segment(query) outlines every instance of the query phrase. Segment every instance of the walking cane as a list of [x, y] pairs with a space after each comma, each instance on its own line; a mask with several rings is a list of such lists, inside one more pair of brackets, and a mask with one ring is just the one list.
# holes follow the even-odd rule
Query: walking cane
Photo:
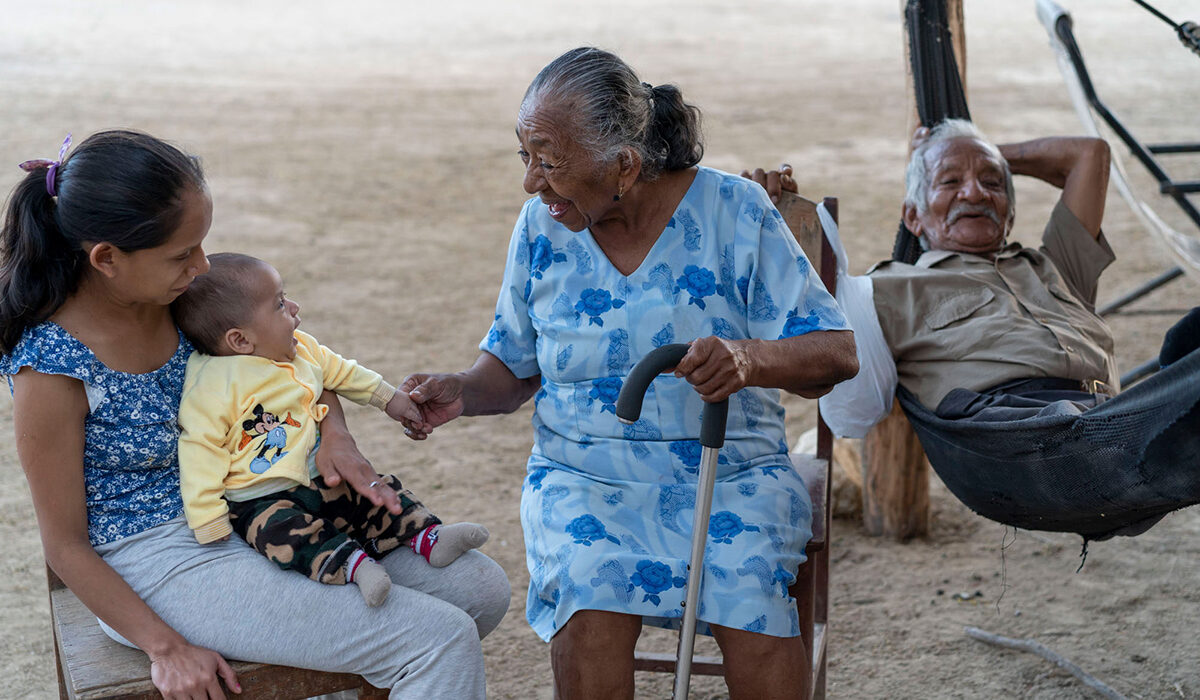
[[[696, 628], [700, 582], [719, 451], [724, 442], [728, 407], [728, 399], [720, 402], [706, 404], [702, 413], [700, 441], [702, 449], [698, 479], [690, 558], [687, 565], [688, 573], [677, 657], [673, 699], [687, 700]], [[646, 355], [634, 366], [620, 392], [616, 406], [616, 415], [621, 422], [631, 424], [639, 418], [645, 393], [654, 377], [666, 370], [675, 367], [688, 351], [688, 344], [669, 344], [658, 348]]]

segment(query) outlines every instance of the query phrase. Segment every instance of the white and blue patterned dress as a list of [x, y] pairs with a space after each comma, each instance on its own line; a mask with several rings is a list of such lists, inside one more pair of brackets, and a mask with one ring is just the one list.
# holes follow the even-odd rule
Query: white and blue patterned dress
[[40, 373], [70, 376], [84, 383], [90, 409], [85, 421], [84, 472], [89, 538], [93, 546], [113, 542], [138, 533], [182, 515], [177, 449], [178, 434], [177, 417], [187, 361], [193, 347], [180, 332], [178, 349], [165, 365], [151, 372], [136, 374], [113, 371], [98, 360], [90, 349], [54, 322], [45, 322], [26, 330], [11, 353], [0, 357], [0, 375], [6, 375], [12, 390], [11, 376], [27, 366]]
[[[677, 628], [681, 614], [701, 448], [697, 441], [703, 400], [685, 380], [662, 374], [651, 383], [639, 422], [625, 426], [615, 418], [615, 400], [632, 366], [656, 346], [714, 335], [728, 339], [779, 339], [815, 331], [848, 329], [847, 323], [762, 189], [747, 180], [702, 166], [670, 222], [639, 268], [626, 277], [613, 266], [586, 230], [575, 234], [553, 220], [536, 196], [526, 203], [514, 229], [494, 323], [479, 347], [500, 359], [519, 378], [541, 375], [542, 385], [535, 397], [535, 441], [523, 487], [521, 511], [530, 577], [526, 617], [543, 640], [549, 640], [578, 609], [602, 610], [641, 615], [650, 624]], [[778, 389], [747, 388], [731, 397], [726, 442], [720, 453], [698, 615], [702, 634], [710, 623], [778, 636], [799, 634], [794, 602], [787, 594], [811, 533], [811, 506], [804, 484], [790, 466]]]

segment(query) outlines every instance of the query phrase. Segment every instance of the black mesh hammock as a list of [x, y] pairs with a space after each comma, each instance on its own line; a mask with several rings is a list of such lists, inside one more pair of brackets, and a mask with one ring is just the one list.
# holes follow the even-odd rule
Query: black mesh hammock
[[[1200, 503], [1200, 353], [1199, 349], [1110, 400], [1078, 416], [1039, 417], [999, 422], [941, 420], [902, 386], [898, 391], [899, 399], [934, 469], [954, 495], [978, 514], [993, 520], [1022, 529], [1075, 532], [1087, 540], [1101, 540], [1116, 535], [1138, 535], [1171, 511]], [[944, 0], [908, 0], [906, 11], [914, 84], [921, 123], [931, 126], [946, 118], [970, 118], [953, 53]], [[901, 223], [892, 259], [911, 263], [921, 254], [915, 238]]]

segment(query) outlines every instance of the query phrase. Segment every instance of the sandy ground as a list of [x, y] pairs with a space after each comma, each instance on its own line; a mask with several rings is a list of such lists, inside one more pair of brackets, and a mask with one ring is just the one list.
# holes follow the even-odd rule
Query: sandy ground
[[[900, 204], [907, 112], [897, 0], [624, 2], [420, 3], [215, 2], [31, 3], [1, 0], [0, 10], [0, 164], [53, 155], [64, 134], [126, 126], [149, 130], [204, 157], [216, 206], [209, 249], [243, 251], [268, 258], [282, 271], [311, 333], [397, 380], [412, 370], [455, 370], [471, 362], [490, 319], [512, 222], [525, 197], [512, 129], [519, 98], [533, 73], [561, 51], [585, 43], [615, 49], [653, 83], [676, 82], [705, 112], [708, 166], [737, 170], [748, 164], [794, 163], [804, 194], [840, 196], [843, 230], [857, 273], [888, 254]], [[935, 483], [932, 535], [904, 545], [868, 538], [854, 518], [834, 521], [830, 696], [852, 698], [1089, 698], [1077, 681], [1034, 656], [987, 647], [964, 636], [964, 624], [1046, 643], [1125, 694], [1137, 698], [1200, 698], [1200, 510], [1176, 513], [1140, 538], [1094, 544], [1084, 570], [1077, 574], [1079, 539], [1065, 534], [1014, 532], [971, 513]], [[515, 588], [510, 615], [485, 644], [492, 698], [549, 698], [548, 652], [522, 619], [526, 574], [517, 507], [530, 436], [528, 406], [514, 415], [463, 421], [414, 446], [378, 414], [355, 408], [349, 412], [361, 446], [383, 471], [395, 471], [445, 518], [484, 521], [494, 534], [485, 551], [505, 567]], [[1178, 46], [1167, 27], [1124, 0], [1073, 1], [1077, 32], [1103, 95], [1146, 141], [1193, 140], [1200, 62]], [[1031, 2], [967, 2], [970, 96], [976, 121], [998, 141], [1080, 130]], [[0, 476], [12, 486], [0, 499], [0, 697], [49, 699], [56, 693], [42, 562], [29, 496], [5, 426], [0, 443]], [[1125, 369], [1153, 356], [1164, 328], [1200, 298], [1200, 283], [1184, 278], [1111, 320]], [[1105, 227], [1120, 257], [1105, 276], [1102, 302], [1161, 270], [1169, 261], [1113, 192]], [[1017, 236], [1032, 242], [1056, 195], [1046, 186], [1020, 182]], [[811, 405], [791, 399], [788, 424], [794, 438], [814, 420]], [[1192, 0], [1162, 0], [1156, 4], [1177, 20], [1198, 19]], [[666, 697], [669, 678], [639, 677], [640, 697]], [[695, 681], [694, 697], [724, 698], [719, 679]], [[0, 190], [7, 192], [21, 175], [15, 167], [0, 168]], [[11, 401], [0, 391], [0, 424], [10, 425]], [[1200, 169], [1178, 161], [1172, 172], [1196, 180]], [[1182, 225], [1183, 217], [1161, 202], [1162, 215]], [[649, 641], [669, 649], [673, 638], [648, 634]]]

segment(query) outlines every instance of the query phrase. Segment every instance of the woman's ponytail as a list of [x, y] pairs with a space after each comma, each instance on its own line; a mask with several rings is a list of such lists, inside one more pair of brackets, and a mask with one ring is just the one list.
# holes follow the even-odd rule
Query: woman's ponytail
[[44, 166], [33, 170], [17, 185], [9, 199], [3, 225], [0, 229], [0, 300], [0, 354], [8, 353], [13, 349], [27, 327], [46, 319], [76, 289], [84, 254], [82, 248], [67, 241], [60, 232], [56, 218], [56, 201], [47, 191], [45, 183], [48, 168]]
[[662, 154], [661, 170], [669, 172], [689, 168], [700, 162], [704, 151], [701, 128], [701, 112], [696, 106], [686, 103], [679, 88], [670, 83], [650, 88], [652, 115], [646, 138], [647, 149], [652, 152]]

